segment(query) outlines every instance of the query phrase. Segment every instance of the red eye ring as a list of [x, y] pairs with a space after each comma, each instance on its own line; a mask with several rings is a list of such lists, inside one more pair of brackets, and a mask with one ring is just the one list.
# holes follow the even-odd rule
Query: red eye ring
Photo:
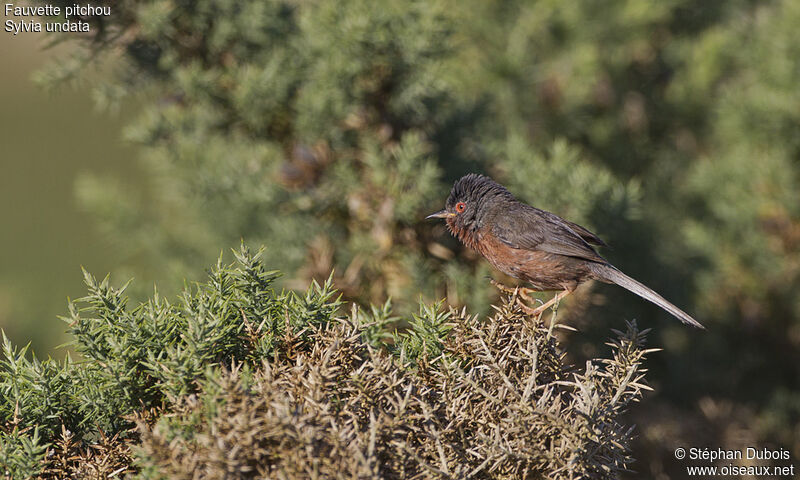
[[465, 203], [463, 202], [458, 202], [455, 207], [456, 211], [459, 212], [459, 213], [464, 211], [466, 207]]

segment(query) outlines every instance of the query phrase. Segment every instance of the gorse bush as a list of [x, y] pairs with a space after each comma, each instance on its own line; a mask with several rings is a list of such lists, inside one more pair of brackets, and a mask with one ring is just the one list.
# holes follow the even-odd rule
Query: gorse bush
[[387, 327], [395, 322], [389, 305], [363, 310], [355, 307], [345, 316], [330, 282], [312, 285], [304, 295], [274, 290], [276, 276], [243, 246], [232, 265], [217, 264], [204, 283], [187, 287], [174, 304], [157, 294], [133, 309], [127, 305], [124, 290], [86, 274], [89, 295], [70, 304], [67, 320], [80, 361], [39, 361], [4, 340], [0, 383], [0, 470], [6, 478], [106, 478], [112, 474], [144, 479], [191, 478], [526, 478], [615, 478], [633, 462], [628, 446], [632, 431], [619, 417], [646, 387], [642, 365], [645, 335], [633, 322], [610, 343], [611, 357], [589, 361], [582, 370], [568, 365], [551, 324], [524, 316], [513, 299], [507, 298], [486, 318], [424, 304], [406, 331], [386, 336]]
[[[519, 80], [518, 65], [485, 65], [485, 59], [461, 58], [471, 45], [457, 31], [473, 22], [453, 13], [464, 8], [446, 1], [380, 2], [359, 0], [309, 3], [215, 0], [195, 2], [119, 2], [112, 7], [112, 16], [88, 19], [95, 24], [91, 54], [111, 59], [116, 74], [96, 91], [103, 104], [135, 92], [151, 91], [158, 97], [127, 129], [126, 136], [147, 152], [142, 167], [153, 185], [138, 192], [116, 181], [87, 176], [78, 182], [78, 198], [123, 253], [136, 258], [136, 273], [177, 282], [200, 272], [195, 259], [214, 256], [220, 247], [244, 238], [252, 244], [282, 245], [265, 253], [267, 261], [287, 273], [283, 285], [298, 289], [335, 271], [335, 284], [345, 297], [366, 304], [392, 300], [402, 313], [414, 311], [419, 293], [484, 312], [488, 303], [478, 301], [493, 292], [484, 280], [488, 269], [421, 219], [440, 208], [451, 179], [469, 170], [489, 170], [522, 194], [535, 194], [537, 200], [575, 220], [586, 221], [595, 210], [625, 221], [636, 215], [640, 195], [637, 181], [620, 180], [609, 169], [586, 160], [580, 147], [558, 139], [535, 144], [523, 134], [524, 126], [503, 124], [520, 116], [503, 89], [529, 90], [527, 86], [509, 85]], [[86, 61], [79, 52], [76, 64], [60, 64], [41, 75], [45, 81], [77, 75]], [[508, 78], [497, 78], [488, 71], [510, 69]], [[479, 75], [464, 71], [465, 65], [478, 65]], [[445, 262], [457, 254], [461, 262]]]
[[[67, 320], [75, 349], [83, 358], [82, 362], [28, 359], [25, 348], [16, 350], [5, 338], [0, 388], [0, 414], [7, 425], [7, 435], [18, 435], [22, 431], [34, 432], [39, 445], [53, 442], [63, 429], [71, 436], [96, 440], [99, 435], [123, 435], [134, 424], [126, 416], [143, 409], [161, 407], [197, 389], [195, 382], [210, 366], [255, 361], [291, 347], [282, 345], [286, 338], [285, 331], [330, 321], [338, 306], [329, 283], [323, 286], [314, 284], [304, 297], [293, 293], [276, 294], [271, 288], [277, 272], [266, 271], [256, 258], [243, 249], [237, 253], [238, 268], [225, 268], [220, 264], [210, 272], [208, 282], [187, 289], [175, 305], [155, 293], [149, 301], [129, 310], [123, 288], [113, 288], [107, 278], [100, 282], [86, 273], [89, 295], [70, 303]], [[31, 450], [26, 444], [9, 440], [10, 444]], [[259, 319], [255, 326], [248, 323], [247, 318]]]

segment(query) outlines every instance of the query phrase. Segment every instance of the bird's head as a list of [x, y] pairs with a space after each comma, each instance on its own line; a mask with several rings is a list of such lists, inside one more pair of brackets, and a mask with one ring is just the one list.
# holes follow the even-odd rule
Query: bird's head
[[486, 214], [490, 209], [496, 205], [514, 201], [513, 195], [504, 187], [487, 176], [476, 174], [468, 174], [455, 182], [446, 203], [445, 208], [426, 217], [427, 219], [434, 218], [444, 218], [452, 232], [474, 231], [481, 227]]

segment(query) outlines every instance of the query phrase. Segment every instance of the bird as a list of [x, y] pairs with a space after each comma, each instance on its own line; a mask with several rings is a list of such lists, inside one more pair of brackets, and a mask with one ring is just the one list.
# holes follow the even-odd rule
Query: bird
[[[487, 176], [472, 173], [465, 175], [454, 183], [444, 209], [427, 216], [426, 219], [444, 219], [451, 234], [466, 246], [478, 252], [494, 267], [507, 275], [527, 283], [531, 287], [521, 289], [520, 294], [529, 302], [528, 292], [558, 291], [553, 298], [534, 309], [521, 303], [527, 314], [538, 315], [570, 294], [582, 283], [592, 280], [618, 285], [657, 305], [684, 323], [702, 329], [706, 328], [691, 316], [648, 287], [625, 274], [600, 255], [594, 247], [607, 246], [605, 242], [589, 230], [554, 214], [519, 201], [508, 189]], [[493, 281], [501, 290], [512, 290]]]

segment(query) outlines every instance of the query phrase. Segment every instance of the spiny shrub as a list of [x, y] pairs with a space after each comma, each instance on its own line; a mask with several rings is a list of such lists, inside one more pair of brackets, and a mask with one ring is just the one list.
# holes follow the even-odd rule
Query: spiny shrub
[[610, 342], [612, 357], [588, 361], [584, 369], [570, 368], [551, 326], [523, 314], [510, 297], [503, 300], [491, 317], [483, 318], [424, 304], [402, 332], [386, 333], [395, 322], [389, 304], [343, 315], [330, 283], [313, 286], [303, 295], [270, 288], [278, 273], [266, 270], [257, 257], [242, 246], [233, 265], [216, 265], [206, 283], [189, 287], [174, 305], [156, 293], [150, 301], [129, 309], [123, 291], [86, 274], [89, 296], [70, 304], [68, 321], [81, 362], [29, 359], [25, 348], [17, 350], [5, 339], [0, 381], [0, 470], [5, 478], [108, 478], [115, 475], [141, 479], [260, 478], [616, 478], [633, 460], [628, 449], [632, 429], [620, 423], [619, 415], [645, 390], [643, 367], [645, 333], [631, 323]]

